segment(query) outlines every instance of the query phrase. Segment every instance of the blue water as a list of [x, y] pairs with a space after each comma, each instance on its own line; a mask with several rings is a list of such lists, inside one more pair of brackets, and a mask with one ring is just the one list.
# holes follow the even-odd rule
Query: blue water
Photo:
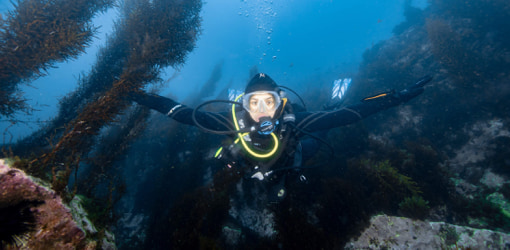
[[[93, 146], [84, 146], [77, 151], [83, 154], [75, 175], [71, 174], [69, 185], [102, 205], [114, 199], [110, 215], [100, 216], [115, 235], [120, 249], [164, 249], [168, 246], [207, 244], [224, 244], [282, 249], [320, 248], [337, 249], [368, 226], [370, 217], [380, 213], [452, 223], [456, 225], [510, 232], [509, 202], [510, 198], [510, 136], [509, 101], [510, 35], [507, 10], [510, 6], [506, 0], [479, 1], [431, 0], [413, 1], [413, 5], [424, 10], [406, 8], [404, 21], [404, 5], [409, 1], [261, 0], [234, 1], [216, 0], [203, 4], [201, 34], [183, 64], [175, 68], [162, 69], [163, 85], [157, 84], [158, 92], [190, 107], [207, 99], [228, 98], [227, 86], [243, 90], [254, 69], [268, 74], [280, 85], [288, 86], [304, 97], [309, 111], [318, 110], [328, 101], [333, 83], [338, 79], [352, 79], [352, 86], [346, 94], [345, 105], [384, 90], [400, 90], [427, 74], [433, 78], [421, 95], [399, 106], [373, 114], [359, 122], [331, 130], [318, 136], [326, 140], [318, 152], [299, 169], [289, 170], [286, 199], [276, 204], [267, 204], [269, 194], [280, 184], [250, 182], [252, 165], [229, 168], [212, 156], [221, 145], [228, 145], [224, 137], [201, 132], [196, 127], [182, 125], [159, 113], [140, 109], [144, 118], [128, 110], [129, 118], [138, 122], [134, 126], [121, 115], [118, 121], [103, 127]], [[105, 43], [119, 17], [117, 7], [94, 17], [94, 24], [100, 27], [91, 45], [78, 58], [57, 64], [45, 76], [24, 84], [21, 89], [35, 112], [0, 119], [3, 143], [13, 142], [44, 126], [59, 111], [59, 99], [76, 90], [80, 77], [87, 74], [96, 62], [96, 54]], [[205, 86], [217, 68], [222, 76], [216, 85]], [[11, 2], [0, 0], [2, 18], [12, 7]], [[15, 145], [13, 154], [32, 152], [32, 148]], [[382, 242], [376, 233], [369, 243]], [[273, 168], [277, 179], [284, 169]], [[52, 166], [56, 170], [65, 163]]]
[[[317, 77], [324, 77], [333, 81], [337, 75], [356, 71], [363, 52], [378, 42], [391, 37], [393, 27], [404, 19], [402, 13], [404, 0], [392, 1], [365, 0], [359, 1], [309, 0], [271, 1], [265, 0], [249, 1], [220, 0], [205, 3], [202, 10], [202, 33], [193, 52], [189, 54], [186, 63], [177, 69], [168, 68], [162, 78], [169, 78], [175, 73], [179, 75], [162, 89], [162, 95], [170, 95], [179, 101], [184, 101], [205, 83], [215, 65], [222, 62], [223, 67], [221, 83], [230, 84], [242, 88], [249, 77], [248, 73], [250, 68], [255, 65], [262, 72], [268, 73], [280, 84], [293, 87], [298, 91], [303, 89], [299, 84]], [[93, 43], [79, 58], [55, 65], [55, 68], [48, 71], [47, 76], [39, 78], [21, 87], [34, 112], [30, 115], [20, 114], [8, 121], [4, 117], [0, 123], [0, 129], [3, 133], [3, 142], [15, 141], [32, 133], [57, 113], [59, 99], [76, 89], [79, 76], [88, 72], [95, 61], [97, 51], [103, 44], [107, 36], [112, 30], [113, 22], [118, 16], [117, 9], [113, 9], [94, 18], [94, 24], [101, 27]], [[9, 1], [0, 1], [0, 11], [4, 14], [13, 7]], [[424, 1], [415, 1], [416, 6], [425, 6]], [[19, 121], [13, 125], [12, 120]], [[224, 88], [218, 87], [218, 91]]]

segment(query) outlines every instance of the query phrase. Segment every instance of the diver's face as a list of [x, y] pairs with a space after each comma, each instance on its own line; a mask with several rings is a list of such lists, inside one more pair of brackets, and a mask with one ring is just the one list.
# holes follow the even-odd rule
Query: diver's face
[[275, 113], [276, 107], [276, 101], [273, 95], [268, 93], [262, 93], [258, 94], [255, 94], [250, 97], [249, 102], [249, 113], [251, 117], [255, 122], [259, 122], [261, 117], [268, 117], [273, 118]]

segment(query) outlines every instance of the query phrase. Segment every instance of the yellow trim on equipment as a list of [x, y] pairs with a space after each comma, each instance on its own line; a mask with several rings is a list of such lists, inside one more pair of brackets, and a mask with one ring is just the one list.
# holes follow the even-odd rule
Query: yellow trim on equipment
[[281, 107], [279, 116], [281, 116], [283, 114], [286, 104], [288, 100], [287, 98], [281, 98], [283, 102], [281, 105], [282, 109]]
[[[250, 133], [248, 132], [244, 133], [238, 133], [238, 139], [236, 139], [234, 143], [236, 143], [240, 140], [245, 150], [253, 156], [259, 158], [268, 158], [275, 154], [279, 146], [279, 141], [276, 135], [272, 131], [271, 135], [274, 141], [274, 148], [269, 152], [265, 154], [258, 153], [251, 149], [244, 139], [243, 137], [248, 134]], [[235, 127], [236, 130], [240, 130], [239, 127], [235, 113], [235, 104], [233, 104], [232, 107], [232, 114]], [[243, 93], [236, 98], [235, 101], [236, 102], [245, 94]], [[284, 100], [284, 105], [286, 102], [286, 97]]]
[[389, 94], [387, 93], [383, 93], [372, 97], [368, 97], [363, 100], [368, 100], [375, 99], [381, 97], [383, 97]]
[[224, 147], [220, 147], [216, 152], [214, 156], [216, 159], [218, 156], [221, 152], [223, 148]]

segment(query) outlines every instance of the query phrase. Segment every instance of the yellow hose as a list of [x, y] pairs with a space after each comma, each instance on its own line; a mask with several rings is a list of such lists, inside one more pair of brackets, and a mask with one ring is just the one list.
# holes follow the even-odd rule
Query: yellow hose
[[[271, 135], [274, 141], [274, 145], [273, 149], [269, 152], [264, 154], [255, 152], [255, 151], [251, 149], [244, 139], [245, 134], [246, 135], [250, 133], [247, 132], [245, 133], [238, 133], [238, 137], [246, 151], [252, 155], [253, 156], [259, 158], [268, 158], [275, 154], [277, 150], [279, 145], [279, 141], [276, 135], [272, 131]], [[232, 114], [234, 122], [235, 128], [236, 130], [240, 130], [235, 113], [235, 104], [233, 104], [232, 107]], [[243, 93], [236, 98], [235, 101], [236, 102], [245, 94]], [[236, 142], [238, 141], [237, 139]]]

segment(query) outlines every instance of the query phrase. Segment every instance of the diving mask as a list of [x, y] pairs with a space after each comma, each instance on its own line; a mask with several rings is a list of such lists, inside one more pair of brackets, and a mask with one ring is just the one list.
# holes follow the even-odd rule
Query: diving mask
[[243, 106], [248, 112], [253, 113], [265, 113], [272, 112], [276, 111], [281, 104], [281, 99], [277, 92], [273, 91], [256, 91], [243, 95]]

